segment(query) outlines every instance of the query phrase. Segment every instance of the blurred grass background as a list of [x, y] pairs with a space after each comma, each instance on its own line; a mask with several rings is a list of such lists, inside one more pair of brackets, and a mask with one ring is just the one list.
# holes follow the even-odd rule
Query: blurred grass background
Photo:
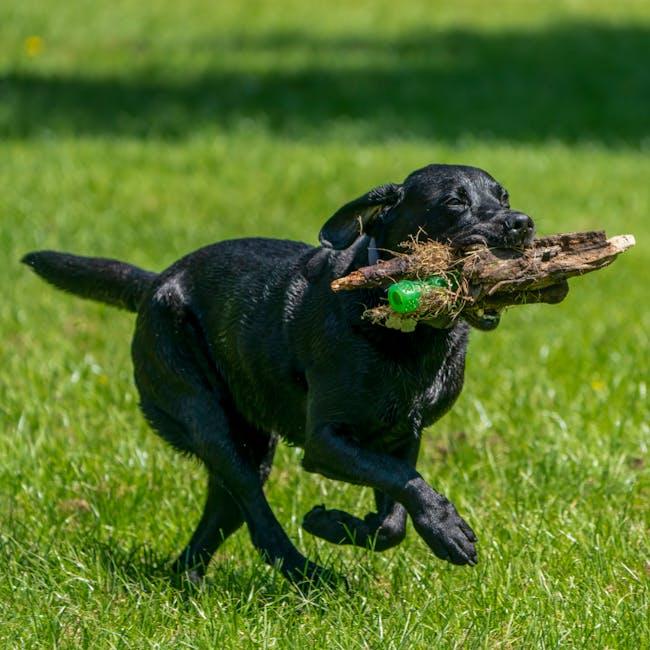
[[[332, 2], [322, 6], [291, 0], [211, 3], [66, 0], [56, 5], [13, 0], [0, 4], [0, 291], [0, 641], [3, 647], [321, 647], [334, 648], [557, 647], [648, 648], [648, 595], [650, 310], [648, 306], [650, 138], [650, 7], [642, 1], [453, 2]], [[132, 316], [56, 293], [17, 263], [22, 253], [44, 247], [116, 257], [157, 270], [198, 246], [229, 237], [262, 235], [315, 241], [320, 224], [341, 204], [381, 182], [398, 181], [412, 170], [433, 161], [483, 166], [510, 190], [513, 206], [534, 215], [540, 233], [596, 228], [637, 235], [637, 246], [610, 269], [572, 283], [572, 292], [561, 306], [536, 306], [507, 313], [496, 333], [472, 335], [464, 393], [451, 413], [427, 433], [420, 471], [450, 497], [479, 533], [481, 563], [471, 571], [437, 562], [411, 530], [403, 546], [380, 556], [329, 546], [302, 534], [298, 521], [317, 502], [363, 514], [371, 505], [370, 492], [301, 473], [298, 450], [281, 448], [267, 491], [276, 513], [301, 548], [347, 574], [353, 591], [306, 599], [293, 592], [258, 560], [244, 530], [223, 545], [202, 591], [178, 592], [168, 584], [167, 562], [180, 550], [199, 516], [205, 486], [201, 468], [173, 453], [148, 430], [138, 412], [129, 356]]]

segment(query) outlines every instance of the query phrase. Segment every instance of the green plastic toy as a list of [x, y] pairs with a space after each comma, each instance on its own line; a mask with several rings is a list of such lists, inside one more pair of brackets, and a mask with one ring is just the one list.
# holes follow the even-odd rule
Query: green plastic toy
[[434, 276], [426, 280], [403, 280], [392, 285], [388, 289], [387, 296], [390, 307], [395, 312], [402, 314], [407, 314], [416, 311], [420, 305], [423, 296], [432, 290], [449, 288], [449, 284], [445, 278], [438, 276]]

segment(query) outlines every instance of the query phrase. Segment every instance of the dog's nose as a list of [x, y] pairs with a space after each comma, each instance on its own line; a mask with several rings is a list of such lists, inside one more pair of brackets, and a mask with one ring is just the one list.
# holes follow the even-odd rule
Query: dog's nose
[[534, 224], [532, 220], [529, 216], [522, 213], [515, 212], [508, 215], [505, 220], [506, 232], [507, 238], [512, 245], [524, 245], [528, 244], [532, 241], [534, 234]]

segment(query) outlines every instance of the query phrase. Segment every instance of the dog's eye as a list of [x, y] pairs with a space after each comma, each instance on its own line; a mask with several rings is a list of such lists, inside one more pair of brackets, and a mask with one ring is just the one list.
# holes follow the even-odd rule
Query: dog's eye
[[454, 208], [459, 208], [461, 207], [466, 208], [468, 203], [464, 200], [456, 196], [452, 196], [447, 198], [444, 202], [446, 206]]
[[510, 206], [509, 198], [509, 194], [505, 191], [501, 194], [500, 201], [502, 207], [509, 208]]

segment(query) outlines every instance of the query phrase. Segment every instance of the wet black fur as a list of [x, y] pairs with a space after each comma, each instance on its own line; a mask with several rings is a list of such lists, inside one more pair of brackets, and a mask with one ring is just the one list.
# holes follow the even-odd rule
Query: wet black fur
[[[496, 245], [524, 245], [533, 238], [531, 218], [509, 209], [507, 193], [490, 175], [474, 167], [431, 165], [411, 174], [402, 184], [382, 185], [343, 207], [322, 227], [319, 247], [291, 241], [252, 238], [220, 242], [191, 253], [158, 275], [111, 260], [78, 257], [45, 251], [30, 254], [23, 260], [50, 282], [70, 292], [138, 311], [132, 354], [142, 410], [154, 429], [176, 448], [201, 458], [208, 471], [208, 493], [202, 519], [175, 567], [196, 577], [202, 575], [212, 555], [225, 538], [246, 522], [252, 541], [267, 562], [277, 564], [293, 582], [322, 576], [322, 570], [297, 551], [274, 516], [263, 493], [278, 436], [304, 449], [303, 468], [331, 478], [375, 488], [376, 511], [362, 518], [318, 505], [303, 518], [304, 529], [331, 542], [384, 550], [403, 540], [407, 518], [437, 556], [459, 565], [476, 563], [475, 534], [446, 498], [432, 489], [415, 469], [422, 429], [442, 417], [462, 391], [468, 325], [461, 321], [450, 329], [438, 329], [422, 324], [409, 334], [370, 325], [359, 317], [366, 306], [377, 304], [384, 294], [379, 290], [333, 294], [330, 281], [399, 249], [402, 242], [415, 235], [454, 243], [481, 241]], [[491, 330], [499, 321], [494, 314], [471, 324]]]

